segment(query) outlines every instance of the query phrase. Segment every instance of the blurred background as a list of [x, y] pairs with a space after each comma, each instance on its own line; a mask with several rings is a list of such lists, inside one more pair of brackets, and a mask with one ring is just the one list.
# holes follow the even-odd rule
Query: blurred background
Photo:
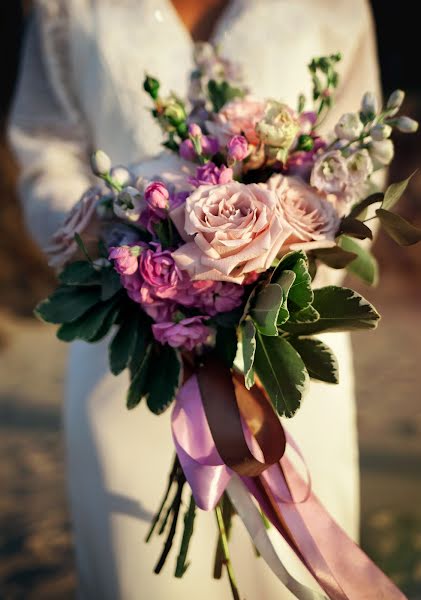
[[[33, 306], [53, 288], [54, 279], [38, 249], [25, 234], [16, 191], [17, 166], [6, 144], [5, 127], [16, 78], [25, 19], [31, 2], [0, 2], [2, 74], [0, 85], [0, 452], [3, 459], [0, 464], [0, 599], [72, 599], [75, 587], [70, 525], [65, 502], [64, 462], [60, 431], [62, 391], [66, 346], [55, 339], [53, 330], [32, 317]], [[374, 248], [381, 270], [381, 288], [367, 288], [354, 279], [348, 282], [374, 303], [384, 317], [376, 333], [358, 333], [353, 336], [355, 359], [360, 442], [362, 521], [362, 544], [370, 556], [389, 574], [411, 599], [421, 599], [421, 246], [401, 249], [381, 234]], [[413, 2], [401, 0], [397, 12], [395, 3], [372, 0], [377, 29], [378, 47], [385, 95], [397, 87], [408, 90], [403, 112], [421, 121], [421, 83], [419, 66], [414, 62], [414, 41], [419, 36], [417, 19], [407, 19], [413, 12]], [[421, 133], [396, 137], [398, 156], [389, 174], [393, 180], [401, 180], [421, 165]], [[413, 179], [399, 211], [421, 226], [421, 171]]]

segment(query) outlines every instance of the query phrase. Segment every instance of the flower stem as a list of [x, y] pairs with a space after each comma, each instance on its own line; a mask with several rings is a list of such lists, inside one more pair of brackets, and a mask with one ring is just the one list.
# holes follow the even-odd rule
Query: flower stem
[[226, 567], [230, 585], [232, 594], [233, 600], [240, 600], [240, 596], [234, 573], [229, 551], [227, 536], [225, 528], [223, 516], [222, 511], [220, 504], [215, 507], [215, 513], [220, 536], [222, 550], [224, 559], [224, 563]]

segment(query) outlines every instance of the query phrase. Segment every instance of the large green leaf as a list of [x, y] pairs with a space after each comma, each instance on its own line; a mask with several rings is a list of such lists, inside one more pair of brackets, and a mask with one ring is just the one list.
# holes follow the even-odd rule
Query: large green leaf
[[147, 380], [147, 404], [150, 410], [156, 414], [160, 414], [166, 410], [175, 398], [182, 381], [182, 362], [180, 353], [169, 345], [159, 346], [159, 353], [150, 364]]
[[335, 384], [339, 383], [338, 374], [338, 364], [335, 356], [330, 348], [320, 340], [312, 338], [299, 338], [291, 337], [287, 339], [300, 355], [304, 363], [311, 378], [326, 382]]
[[140, 330], [141, 325], [140, 310], [139, 310], [126, 316], [110, 344], [109, 349], [109, 359], [110, 369], [113, 374], [117, 375], [123, 371], [129, 364], [135, 350], [137, 337], [142, 334]]
[[100, 272], [95, 269], [92, 262], [84, 261], [77, 261], [68, 265], [67, 265], [59, 275], [59, 281], [67, 285], [91, 285], [100, 284]]
[[112, 268], [110, 267], [101, 269], [101, 299], [106, 300], [110, 298], [118, 292], [122, 287], [119, 274]]
[[34, 311], [37, 317], [47, 322], [58, 324], [71, 322], [79, 318], [91, 308], [100, 302], [100, 287], [78, 287], [60, 286], [50, 297], [40, 303]]
[[104, 320], [103, 323], [95, 335], [90, 339], [90, 343], [96, 342], [104, 338], [109, 332], [111, 328], [118, 319], [120, 314], [121, 306], [121, 302], [116, 302], [112, 310], [108, 314]]
[[280, 285], [276, 284], [268, 284], [261, 289], [256, 295], [254, 305], [250, 311], [250, 315], [254, 322], [257, 329], [263, 334], [269, 336], [277, 336], [278, 334], [277, 324], [279, 312], [283, 302], [283, 291]]
[[116, 310], [117, 300], [113, 300], [99, 303], [85, 313], [77, 319], [71, 322], [62, 324], [57, 332], [57, 336], [60, 340], [68, 342], [79, 339], [89, 342], [96, 336], [111, 313], [116, 317]]
[[272, 276], [271, 282], [277, 283], [283, 272], [288, 270], [295, 273], [295, 279], [289, 290], [288, 297], [288, 308], [290, 312], [293, 312], [309, 306], [313, 300], [313, 291], [311, 287], [311, 277], [308, 268], [308, 260], [306, 254], [302, 251], [293, 251], [281, 258]]
[[346, 251], [339, 246], [335, 246], [331, 248], [327, 248], [319, 249], [312, 251], [313, 256], [331, 268], [336, 269], [343, 269], [356, 258], [356, 254]]
[[383, 201], [381, 205], [381, 209], [385, 210], [389, 210], [395, 206], [405, 191], [411, 179], [415, 173], [414, 171], [407, 179], [400, 182], [394, 183], [389, 186], [385, 192]]
[[412, 245], [421, 241], [421, 230], [410, 223], [400, 216], [383, 209], [378, 209], [376, 213], [384, 229], [389, 236], [401, 246], [407, 246]]
[[292, 323], [312, 323], [318, 320], [320, 316], [316, 309], [311, 305], [297, 312], [291, 314], [289, 321]]
[[380, 316], [371, 304], [356, 292], [350, 289], [334, 286], [328, 286], [314, 290], [314, 297], [313, 308], [316, 309], [320, 316], [318, 320], [312, 323], [301, 324], [288, 322], [282, 325], [282, 329], [296, 335], [310, 335], [325, 331], [348, 331], [366, 329], [372, 329], [376, 327]]
[[354, 253], [357, 257], [347, 266], [347, 270], [357, 276], [370, 285], [376, 285], [378, 281], [378, 265], [377, 261], [370, 251], [352, 239], [346, 236], [341, 236], [339, 243], [345, 251]]
[[288, 417], [292, 417], [300, 406], [302, 397], [308, 387], [309, 377], [303, 361], [297, 352], [284, 337], [264, 337], [258, 332], [254, 364], [256, 371], [277, 412]]
[[244, 370], [245, 384], [247, 389], [250, 389], [254, 384], [254, 368], [253, 368], [256, 346], [256, 329], [252, 320], [246, 319], [241, 325], [241, 336]]
[[226, 365], [231, 368], [237, 352], [237, 333], [235, 328], [228, 328], [220, 327], [217, 328], [215, 344], [215, 350], [219, 358], [221, 358]]
[[289, 292], [296, 278], [294, 271], [288, 270], [284, 270], [277, 279], [277, 284], [280, 285], [283, 291], [284, 299], [279, 311], [277, 320], [278, 326], [285, 322], [290, 318], [290, 314], [288, 308], [288, 298]]
[[[147, 383], [149, 366], [151, 362], [151, 356], [152, 346], [150, 343], [146, 348], [144, 353], [137, 364], [137, 368], [132, 377], [127, 396], [126, 404], [128, 409], [132, 409], [136, 407], [148, 391], [148, 387]], [[159, 377], [160, 382], [165, 380], [161, 374]]]
[[136, 339], [128, 365], [132, 379], [137, 371], [138, 367], [142, 360], [146, 350], [151, 341], [152, 334], [151, 333], [151, 320], [144, 313], [140, 313], [140, 322], [136, 326]]

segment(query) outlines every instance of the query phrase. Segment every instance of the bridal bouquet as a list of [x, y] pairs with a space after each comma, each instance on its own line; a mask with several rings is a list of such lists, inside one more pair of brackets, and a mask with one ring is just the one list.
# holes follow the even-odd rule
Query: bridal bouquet
[[[150, 529], [165, 536], [165, 544], [155, 570], [159, 573], [170, 551], [183, 509], [184, 528], [174, 574], [180, 578], [188, 568], [187, 556], [197, 508], [215, 511], [219, 532], [214, 571], [217, 578], [226, 567], [234, 598], [240, 598], [229, 555], [228, 541], [233, 514], [240, 515], [256, 547], [281, 580], [298, 598], [325, 598], [292, 578], [274, 551], [265, 528], [271, 524], [284, 537], [330, 599], [404, 597], [345, 534], [320, 504], [297, 464], [303, 459], [279, 417], [292, 417], [300, 408], [311, 378], [334, 384], [338, 382], [337, 362], [330, 348], [316, 336], [322, 332], [375, 329], [380, 316], [369, 302], [350, 288], [318, 285], [319, 268], [347, 269], [369, 283], [377, 282], [377, 264], [363, 240], [373, 238], [369, 224], [376, 218], [395, 241], [405, 246], [421, 240], [421, 231], [391, 211], [405, 190], [409, 180], [391, 185], [383, 194], [372, 183], [374, 173], [389, 164], [393, 156], [392, 131], [414, 132], [418, 123], [398, 113], [405, 94], [398, 89], [381, 109], [370, 92], [355, 111], [342, 115], [329, 136], [320, 135], [320, 125], [331, 107], [338, 82], [338, 55], [313, 59], [309, 66], [314, 97], [299, 96], [297, 106], [251, 97], [241, 82], [238, 69], [206, 44], [196, 49], [196, 70], [191, 74], [188, 102], [174, 95], [162, 95], [159, 81], [147, 75], [143, 86], [152, 101], [152, 114], [163, 131], [164, 145], [174, 155], [173, 168], [153, 175], [139, 175], [139, 168], [112, 167], [109, 157], [101, 150], [92, 155], [91, 166], [101, 183], [85, 192], [47, 248], [51, 264], [59, 271], [59, 287], [35, 312], [44, 321], [59, 324], [58, 339], [95, 342], [112, 332], [109, 347], [110, 370], [116, 375], [127, 369], [131, 373], [126, 406], [133, 410], [142, 400], [157, 416], [172, 405], [172, 433], [176, 455], [164, 497]], [[183, 489], [187, 485], [191, 492], [184, 511]]]

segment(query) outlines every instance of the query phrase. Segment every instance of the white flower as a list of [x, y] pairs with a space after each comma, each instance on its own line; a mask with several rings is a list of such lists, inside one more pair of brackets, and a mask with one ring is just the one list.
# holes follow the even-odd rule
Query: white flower
[[334, 150], [319, 157], [315, 163], [312, 171], [310, 181], [311, 185], [319, 190], [328, 194], [332, 193], [337, 194], [343, 192], [348, 182], [348, 169], [347, 162], [339, 150]]
[[387, 165], [392, 161], [394, 154], [394, 147], [392, 141], [389, 139], [379, 141], [375, 141], [371, 142], [368, 146], [368, 151], [373, 163], [374, 169], [378, 169], [383, 167]]
[[392, 116], [397, 113], [401, 106], [403, 102], [405, 97], [405, 93], [401, 90], [397, 89], [390, 96], [387, 102], [386, 108], [387, 108], [390, 115]]
[[368, 117], [373, 118], [377, 114], [378, 106], [377, 100], [375, 95], [371, 92], [368, 92], [363, 96], [361, 108], [362, 113]]
[[299, 123], [291, 109], [286, 105], [273, 100], [267, 102], [263, 119], [258, 122], [256, 126], [256, 131], [262, 141], [267, 145], [284, 150], [286, 153], [292, 145], [299, 130]]
[[101, 150], [98, 150], [92, 154], [90, 159], [91, 167], [94, 174], [98, 176], [103, 176], [108, 174], [110, 170], [111, 166], [111, 160], [105, 152]]
[[370, 134], [373, 140], [376, 141], [381, 141], [390, 137], [392, 130], [391, 126], [386, 124], [380, 123], [370, 129]]
[[339, 139], [353, 140], [359, 137], [363, 129], [363, 125], [357, 113], [347, 113], [342, 115], [335, 127], [335, 133]]
[[417, 131], [418, 129], [418, 122], [411, 118], [406, 116], [402, 116], [398, 118], [396, 122], [396, 126], [398, 130], [404, 133], [413, 133]]
[[358, 187], [364, 184], [373, 172], [373, 164], [367, 149], [359, 149], [348, 157], [347, 162], [349, 181], [352, 186]]
[[123, 220], [127, 220], [135, 222], [138, 221], [142, 212], [146, 206], [146, 202], [142, 193], [137, 189], [128, 185], [114, 198], [113, 207], [115, 215]]

